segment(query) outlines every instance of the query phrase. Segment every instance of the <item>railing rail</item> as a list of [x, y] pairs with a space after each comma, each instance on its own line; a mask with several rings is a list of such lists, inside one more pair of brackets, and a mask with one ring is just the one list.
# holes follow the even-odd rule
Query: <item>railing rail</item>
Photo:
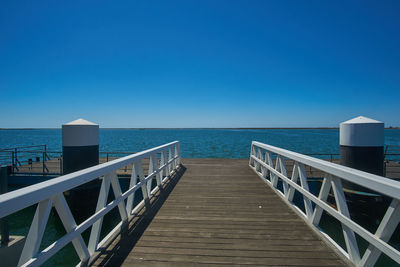
[[[32, 205], [37, 204], [36, 210], [18, 265], [23, 266], [37, 266], [44, 262], [66, 245], [71, 242], [81, 261], [80, 264], [86, 264], [98, 249], [107, 242], [109, 238], [122, 229], [133, 218], [135, 213], [147, 203], [152, 195], [156, 193], [169, 178], [176, 171], [180, 164], [180, 148], [179, 141], [170, 143], [95, 166], [14, 191], [0, 196], [0, 218], [4, 217]], [[64, 196], [64, 192], [98, 178], [102, 178], [101, 186], [95, 213], [83, 222], [77, 225]], [[48, 247], [41, 251], [39, 249], [50, 211], [53, 206], [56, 210], [67, 233]], [[113, 207], [118, 207], [121, 221], [101, 242], [99, 239], [103, 218]], [[128, 190], [122, 193], [116, 171], [128, 165], [132, 165], [132, 173]], [[140, 188], [144, 197], [142, 201], [133, 208], [134, 194]], [[88, 244], [84, 243], [81, 233], [92, 226]], [[143, 163], [144, 158], [149, 158], [149, 164], [147, 176], [144, 172]], [[108, 193], [111, 186], [115, 199], [107, 204]], [[154, 178], [157, 182], [157, 186], [151, 191], [151, 185]]]
[[[315, 226], [324, 235], [349, 259], [358, 266], [373, 266], [383, 252], [399, 264], [400, 262], [400, 252], [388, 243], [393, 233], [396, 229], [400, 221], [400, 182], [395, 181], [382, 177], [297, 153], [258, 142], [252, 141], [249, 164], [257, 174], [271, 186], [284, 200], [295, 208], [311, 226]], [[372, 190], [390, 198], [391, 202], [376, 232], [372, 233], [351, 219], [342, 185], [342, 179]], [[346, 252], [335, 241], [324, 233], [319, 227], [323, 210], [341, 223], [346, 247]], [[305, 171], [305, 166], [309, 166], [324, 172], [323, 182], [318, 197], [310, 192]], [[363, 255], [360, 255], [355, 233], [368, 242], [369, 246]], [[298, 207], [293, 201], [295, 190], [303, 196], [304, 204], [304, 211]], [[285, 164], [285, 158], [294, 162], [292, 176], [288, 177]], [[330, 206], [327, 201], [331, 188], [335, 199], [337, 209]], [[279, 180], [282, 184], [282, 190], [278, 186]]]
[[15, 171], [19, 171], [19, 166], [26, 165], [31, 165], [35, 162], [42, 162], [42, 173], [43, 175], [47, 173], [48, 169], [46, 166], [46, 160], [50, 159], [48, 155], [47, 149], [47, 145], [34, 145], [30, 146], [23, 146], [19, 147], [7, 148], [0, 149], [0, 165], [11, 166], [12, 173], [15, 173]]

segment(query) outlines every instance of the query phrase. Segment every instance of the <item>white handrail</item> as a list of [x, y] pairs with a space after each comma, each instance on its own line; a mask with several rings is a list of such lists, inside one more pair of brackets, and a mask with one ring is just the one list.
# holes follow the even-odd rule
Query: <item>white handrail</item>
[[[18, 265], [23, 266], [37, 266], [44, 262], [70, 242], [72, 242], [82, 264], [86, 264], [92, 255], [116, 233], [133, 218], [135, 213], [147, 203], [149, 198], [158, 191], [177, 169], [180, 165], [180, 142], [176, 141], [108, 162], [27, 187], [0, 195], [0, 218], [4, 217], [34, 204], [38, 204]], [[102, 180], [96, 211], [93, 215], [80, 224], [76, 224], [68, 205], [62, 193], [99, 178]], [[39, 251], [40, 245], [52, 206], [55, 208], [66, 230], [67, 234], [62, 237], [43, 250]], [[117, 206], [121, 217], [121, 221], [101, 242], [99, 239], [103, 216]], [[132, 174], [130, 180], [130, 185], [126, 192], [122, 192], [117, 175], [117, 170], [123, 168], [128, 165], [132, 165]], [[134, 193], [141, 188], [144, 199], [133, 208]], [[83, 241], [81, 233], [93, 225], [91, 232], [88, 245]], [[142, 162], [143, 158], [149, 158], [150, 162], [147, 176], [144, 173]], [[111, 187], [116, 199], [107, 204], [108, 192]], [[157, 187], [151, 191], [151, 184], [153, 179], [157, 179]]]
[[[319, 223], [323, 211], [327, 212], [341, 223], [347, 251], [343, 250], [332, 238], [326, 238], [357, 266], [374, 266], [382, 252], [400, 264], [400, 251], [387, 243], [400, 222], [400, 182], [329, 162], [258, 142], [252, 141], [249, 166], [280, 195], [286, 202], [295, 207], [296, 211], [312, 226], [326, 235], [319, 227]], [[352, 220], [349, 213], [342, 185], [342, 179], [374, 191], [390, 198], [391, 202], [378, 228], [373, 234]], [[311, 193], [308, 187], [305, 166], [309, 166], [324, 172], [323, 182], [318, 197]], [[355, 233], [356, 233], [368, 242], [369, 246], [361, 258]], [[303, 195], [305, 212], [298, 208], [293, 200], [295, 190]], [[293, 160], [293, 169], [290, 179], [287, 174], [284, 159]], [[337, 210], [332, 207], [326, 202], [331, 188], [336, 202]], [[282, 182], [283, 191], [278, 188], [278, 179]]]

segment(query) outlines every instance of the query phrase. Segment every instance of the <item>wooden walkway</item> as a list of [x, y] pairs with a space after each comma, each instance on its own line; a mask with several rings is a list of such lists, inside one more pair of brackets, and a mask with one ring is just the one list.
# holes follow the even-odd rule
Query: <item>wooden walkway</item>
[[152, 208], [143, 213], [131, 222], [129, 229], [124, 235], [117, 237], [107, 249], [103, 251], [93, 265], [98, 266], [185, 266], [213, 265], [304, 266], [342, 266], [346, 264], [305, 223], [302, 219], [285, 204], [248, 166], [248, 160], [222, 159], [183, 159], [184, 167], [180, 175], [172, 180], [151, 204]]

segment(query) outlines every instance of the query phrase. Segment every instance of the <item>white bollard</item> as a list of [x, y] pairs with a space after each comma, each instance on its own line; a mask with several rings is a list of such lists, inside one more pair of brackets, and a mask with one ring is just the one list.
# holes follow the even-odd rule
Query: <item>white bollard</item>
[[384, 124], [385, 123], [361, 116], [341, 123], [340, 126], [340, 164], [346, 166], [382, 176], [383, 175], [384, 161]]
[[62, 125], [62, 135], [63, 157], [63, 174], [67, 174], [70, 173], [99, 164], [99, 125], [82, 119], [79, 119]]

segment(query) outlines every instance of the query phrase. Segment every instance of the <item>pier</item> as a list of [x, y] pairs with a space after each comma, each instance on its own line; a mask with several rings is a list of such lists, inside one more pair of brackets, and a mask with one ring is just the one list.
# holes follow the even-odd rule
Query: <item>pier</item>
[[[385, 254], [395, 262], [400, 264], [400, 251], [389, 242], [400, 221], [400, 183], [389, 179], [254, 141], [249, 148], [250, 156], [248, 160], [232, 159], [180, 159], [180, 144], [176, 141], [24, 188], [0, 196], [0, 219], [34, 204], [37, 208], [23, 249], [18, 259], [18, 266], [37, 266], [47, 260], [68, 244], [72, 243], [82, 265], [105, 266], [125, 265], [181, 266], [196, 265], [256, 265], [339, 266], [344, 265], [373, 266], [381, 254]], [[376, 230], [368, 230], [351, 218], [342, 183], [343, 179], [373, 191], [389, 200], [389, 204], [383, 211], [383, 216]], [[101, 181], [95, 211], [82, 222], [77, 223], [64, 196], [67, 191], [97, 179]], [[60, 218], [67, 233], [43, 250], [39, 249], [52, 206]], [[319, 223], [324, 212], [340, 223], [345, 242], [344, 248], [323, 231]], [[103, 217], [114, 209], [118, 210], [120, 222], [102, 238]], [[307, 169], [313, 170], [322, 182], [317, 193], [310, 191]], [[130, 167], [129, 184], [127, 190], [121, 190], [118, 172]], [[361, 250], [358, 239], [363, 239], [368, 245], [366, 250]], [[91, 232], [87, 241], [81, 234], [86, 231]], [[134, 201], [140, 191], [142, 196], [141, 202]], [[111, 188], [114, 198], [110, 201], [108, 196]], [[295, 201], [296, 194], [300, 201]]]
[[[151, 212], [142, 220], [146, 222], [151, 221], [145, 229], [118, 238], [102, 252], [99, 258], [95, 261], [94, 266], [140, 266], [186, 266], [206, 264], [231, 265], [287, 265], [309, 266], [313, 265], [324, 266], [344, 266], [345, 264], [332, 249], [325, 244], [318, 235], [313, 232], [254, 172], [248, 165], [248, 160], [226, 159], [182, 159], [182, 176], [176, 177], [168, 191], [168, 195], [155, 215]], [[131, 224], [131, 228], [142, 229], [142, 225]]]

